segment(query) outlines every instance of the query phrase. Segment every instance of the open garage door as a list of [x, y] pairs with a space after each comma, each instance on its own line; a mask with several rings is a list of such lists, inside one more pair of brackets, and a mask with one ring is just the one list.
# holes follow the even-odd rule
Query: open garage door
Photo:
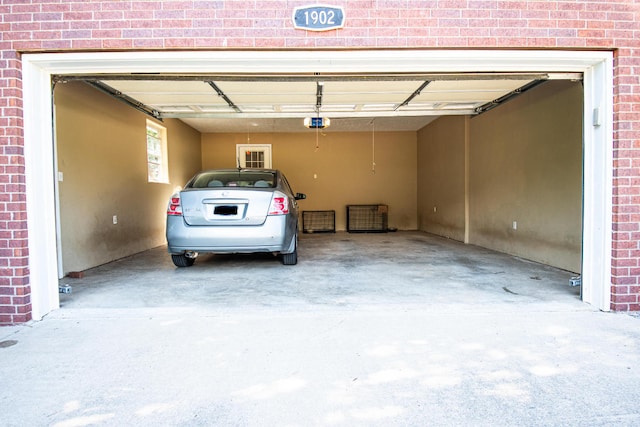
[[[483, 113], [546, 81], [560, 79], [581, 80], [581, 73], [470, 73], [447, 74], [441, 73], [358, 74], [354, 73], [256, 74], [230, 75], [226, 74], [184, 75], [139, 73], [134, 76], [127, 74], [68, 76], [56, 76], [54, 80], [62, 82], [80, 80], [157, 119], [178, 118], [202, 132], [228, 133], [237, 132], [299, 132], [304, 124], [304, 119], [330, 118], [330, 122], [318, 122], [324, 131], [369, 131], [372, 119], [376, 120], [379, 131], [400, 130], [418, 130], [434, 118], [446, 115], [475, 115]], [[307, 120], [306, 127], [316, 127], [311, 120]]]
[[[476, 52], [463, 58], [455, 52], [373, 52], [322, 52], [261, 52], [263, 58], [228, 52], [224, 54], [199, 53], [187, 60], [182, 55], [179, 62], [171, 54], [150, 56], [104, 55], [29, 55], [25, 60], [25, 121], [45, 117], [51, 106], [31, 102], [45, 93], [50, 96], [47, 79], [54, 77], [83, 79], [156, 117], [178, 117], [196, 127], [199, 121], [220, 120], [217, 129], [234, 120], [264, 120], [271, 126], [293, 124], [298, 127], [301, 115], [328, 115], [338, 118], [330, 127], [337, 131], [341, 125], [355, 127], [371, 123], [371, 117], [376, 117], [376, 126], [393, 125], [395, 116], [419, 118], [401, 122], [424, 121], [442, 115], [474, 115], [495, 107], [500, 102], [554, 76], [576, 79], [579, 74], [585, 76], [585, 105], [584, 112], [585, 168], [594, 168], [585, 181], [585, 225], [596, 226], [585, 233], [583, 274], [585, 300], [603, 309], [608, 309], [609, 270], [601, 267], [601, 259], [609, 260], [610, 234], [610, 165], [601, 159], [610, 159], [611, 152], [603, 153], [610, 144], [610, 123], [600, 118], [609, 119], [610, 58], [607, 54], [582, 53], [560, 56], [555, 51], [534, 55], [530, 52], [500, 53]], [[44, 185], [53, 175], [53, 153], [34, 149], [28, 154], [30, 185], [29, 212], [55, 205], [49, 186]], [[32, 280], [58, 277], [55, 265], [55, 222], [37, 223], [30, 220], [30, 236], [47, 236], [44, 240], [30, 242], [41, 250], [32, 251]], [[34, 286], [34, 317], [39, 317], [57, 306], [57, 286]], [[51, 139], [51, 132], [34, 126], [25, 137], [28, 148]], [[213, 105], [197, 102], [196, 84], [209, 86], [218, 97]], [[190, 75], [189, 82], [174, 77], [169, 87], [183, 96], [169, 98], [171, 90], [159, 91], [156, 85], [169, 75]], [[160, 80], [147, 78], [144, 89], [138, 80], [127, 79], [126, 74], [151, 75], [150, 69], [161, 73]], [[260, 73], [248, 77], [252, 85], [237, 80], [259, 62]], [[269, 104], [261, 100], [259, 85], [277, 102]], [[594, 153], [593, 140], [605, 142]], [[301, 92], [308, 94], [303, 102], [295, 99]], [[215, 72], [211, 71], [211, 54], [215, 58]], [[284, 84], [298, 89], [289, 91]], [[387, 89], [379, 90], [382, 81]], [[596, 253], [600, 263], [594, 262]]]

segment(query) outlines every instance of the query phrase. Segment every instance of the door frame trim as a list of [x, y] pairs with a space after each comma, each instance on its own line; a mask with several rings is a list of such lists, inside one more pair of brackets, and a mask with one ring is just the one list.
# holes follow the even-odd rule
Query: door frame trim
[[[582, 274], [583, 300], [602, 310], [610, 310], [611, 294], [612, 202], [613, 150], [613, 52], [607, 51], [531, 50], [404, 50], [214, 51], [95, 52], [29, 53], [22, 55], [23, 79], [24, 146], [29, 244], [29, 257], [32, 315], [37, 320], [59, 307], [56, 217], [42, 212], [56, 212], [56, 197], [52, 182], [57, 172], [53, 126], [52, 76], [69, 74], [77, 75], [103, 73], [201, 73], [206, 72], [229, 73], [307, 73], [311, 71], [321, 73], [411, 73], [466, 72], [578, 72], [584, 75], [584, 122], [583, 127], [584, 149], [583, 269]], [[597, 108], [599, 124], [592, 122]]]

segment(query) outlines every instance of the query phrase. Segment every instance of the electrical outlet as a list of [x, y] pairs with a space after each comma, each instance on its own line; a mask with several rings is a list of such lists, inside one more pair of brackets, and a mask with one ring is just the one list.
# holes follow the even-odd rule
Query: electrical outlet
[[115, 226], [118, 222], [118, 218], [117, 215], [113, 215], [113, 223]]
[[437, 212], [437, 208], [435, 205], [433, 208], [433, 212], [436, 213]]
[[512, 226], [513, 230], [517, 230], [517, 221], [513, 221]]

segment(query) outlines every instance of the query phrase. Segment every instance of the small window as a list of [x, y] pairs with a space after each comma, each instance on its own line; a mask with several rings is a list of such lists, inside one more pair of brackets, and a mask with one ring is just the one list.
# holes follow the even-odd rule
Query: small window
[[245, 151], [245, 166], [248, 168], [264, 168], [265, 166], [264, 155], [264, 151]]
[[267, 169], [271, 168], [271, 144], [236, 144], [236, 153], [238, 166], [242, 168], [248, 168]]
[[148, 176], [148, 182], [161, 183], [168, 183], [167, 145], [166, 138], [166, 129], [148, 120], [146, 129], [147, 135], [147, 154]]

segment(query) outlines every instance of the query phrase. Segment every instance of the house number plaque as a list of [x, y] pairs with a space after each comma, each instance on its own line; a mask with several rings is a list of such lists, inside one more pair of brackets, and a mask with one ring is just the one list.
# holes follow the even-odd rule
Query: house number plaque
[[327, 31], [344, 27], [344, 12], [342, 7], [319, 5], [299, 7], [294, 10], [293, 19], [295, 28], [313, 31]]

